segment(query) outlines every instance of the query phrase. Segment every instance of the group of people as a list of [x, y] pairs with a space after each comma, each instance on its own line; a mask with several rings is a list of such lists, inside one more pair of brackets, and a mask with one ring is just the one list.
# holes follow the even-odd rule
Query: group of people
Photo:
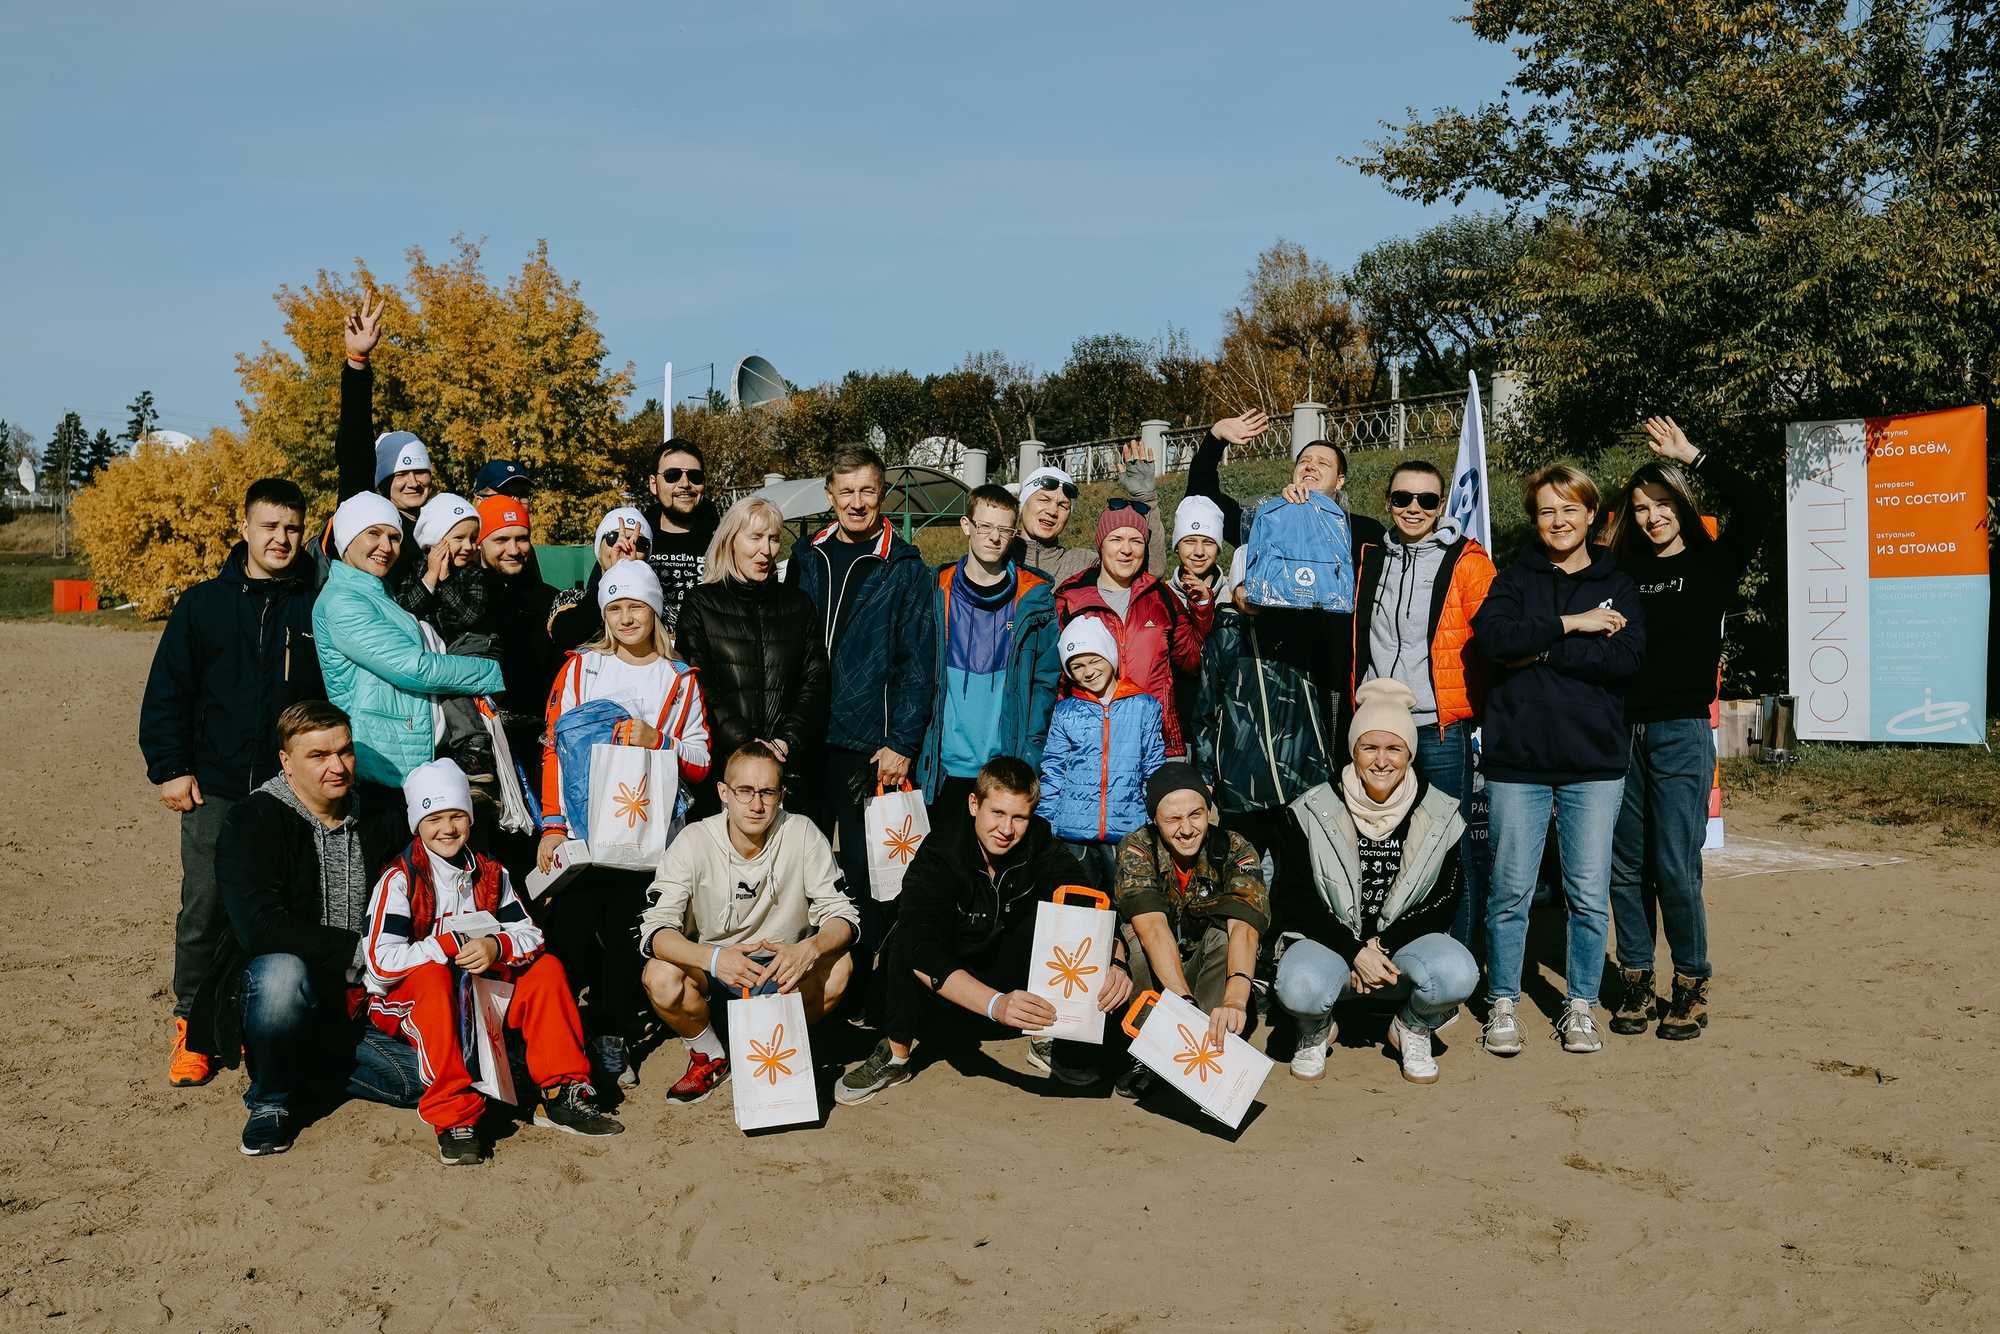
[[[263, 478], [245, 494], [241, 539], [219, 574], [186, 591], [167, 624], [146, 689], [139, 734], [150, 777], [182, 822], [171, 1083], [192, 1086], [247, 1057], [245, 1155], [284, 1152], [315, 1099], [354, 1095], [417, 1108], [447, 1164], [478, 1163], [492, 1060], [465, 1036], [496, 985], [532, 1086], [535, 1123], [587, 1136], [619, 1133], [603, 1089], [636, 1087], [645, 1056], [678, 1035], [688, 1061], [666, 1096], [696, 1103], [728, 1081], [727, 998], [797, 992], [812, 1023], [837, 1015], [880, 1036], [833, 1090], [849, 1105], [910, 1079], [918, 1051], [1025, 1033], [1028, 1062], [1061, 1082], [1142, 1096], [1153, 1077], [1118, 1047], [1041, 1038], [1056, 1012], [1029, 984], [1036, 907], [1073, 884], [1106, 892], [1120, 922], [1097, 1004], [1108, 1013], [1147, 989], [1182, 995], [1207, 1014], [1214, 1041], [1271, 1018], [1290, 1041], [1294, 1076], [1321, 1079], [1342, 1007], [1389, 1011], [1385, 1042], [1412, 1083], [1439, 1078], [1434, 1036], [1484, 984], [1484, 1049], [1514, 1056], [1528, 921], [1553, 823], [1567, 928], [1566, 997], [1554, 1030], [1564, 1051], [1594, 1052], [1608, 927], [1616, 922], [1613, 1032], [1695, 1038], [1709, 1021], [1701, 863], [1722, 621], [1756, 541], [1754, 523], [1705, 524], [1692, 478], [1740, 513], [1745, 483], [1662, 417], [1645, 424], [1654, 457], [1608, 502], [1577, 468], [1543, 468], [1524, 488], [1536, 545], [1503, 571], [1447, 517], [1445, 478], [1419, 458], [1399, 462], [1386, 489], [1386, 526], [1346, 507], [1344, 454], [1328, 441], [1303, 442], [1284, 492], [1250, 514], [1221, 488], [1221, 458], [1268, 427], [1255, 411], [1215, 423], [1167, 532], [1149, 459], [1135, 446], [1086, 546], [1066, 542], [1079, 487], [1056, 467], [972, 490], [960, 522], [967, 554], [932, 569], [884, 516], [885, 466], [871, 449], [838, 450], [825, 479], [832, 521], [786, 548], [783, 516], [757, 496], [716, 513], [696, 444], [668, 440], [645, 475], [651, 503], [604, 514], [585, 586], [558, 592], [542, 580], [529, 537], [533, 478], [506, 459], [479, 468], [468, 496], [439, 490], [420, 438], [375, 430], [369, 357], [382, 332], [379, 304], [348, 317], [337, 446], [340, 502], [325, 530], [309, 538], [300, 488]], [[586, 865], [537, 899], [523, 889], [561, 864], [596, 747], [657, 750], [679, 776], [671, 838], [655, 866]], [[1244, 574], [1264, 516], [1301, 505], [1339, 508], [1350, 546], [1321, 556], [1352, 571], [1352, 610], [1260, 604]], [[876, 894], [863, 812], [881, 793], [920, 791], [930, 822], [893, 894]], [[1653, 942], [1663, 920], [1673, 976], [1661, 997]]]

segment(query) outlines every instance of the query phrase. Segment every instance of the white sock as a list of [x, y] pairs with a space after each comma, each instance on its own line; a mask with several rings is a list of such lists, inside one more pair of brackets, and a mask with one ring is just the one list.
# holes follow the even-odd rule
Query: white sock
[[721, 1059], [727, 1054], [713, 1026], [711, 1025], [704, 1028], [700, 1034], [686, 1040], [689, 1048], [711, 1059]]

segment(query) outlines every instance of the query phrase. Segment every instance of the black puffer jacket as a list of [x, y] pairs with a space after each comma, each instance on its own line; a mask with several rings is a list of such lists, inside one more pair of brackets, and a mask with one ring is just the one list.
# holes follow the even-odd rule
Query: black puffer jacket
[[804, 764], [824, 746], [829, 692], [829, 668], [820, 634], [820, 616], [810, 596], [773, 578], [760, 583], [728, 579], [698, 585], [684, 595], [676, 629], [676, 649], [680, 656], [699, 671], [718, 776], [727, 757], [742, 743], [758, 737], [784, 741], [790, 753], [788, 805], [802, 810], [794, 774], [811, 770]]
[[[498, 701], [511, 735], [517, 726], [538, 730], [545, 715], [546, 703], [560, 662], [549, 635], [549, 614], [557, 592], [527, 569], [510, 577], [489, 569], [479, 569], [487, 592], [491, 632], [498, 636], [505, 688]], [[467, 569], [454, 579], [474, 573]]]

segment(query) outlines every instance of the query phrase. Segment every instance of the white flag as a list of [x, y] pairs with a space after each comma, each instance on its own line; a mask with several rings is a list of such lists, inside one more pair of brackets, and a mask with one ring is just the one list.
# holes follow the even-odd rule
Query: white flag
[[1469, 386], [1447, 513], [1463, 534], [1477, 540], [1490, 554], [1492, 550], [1483, 419], [1476, 372], [1469, 372]]

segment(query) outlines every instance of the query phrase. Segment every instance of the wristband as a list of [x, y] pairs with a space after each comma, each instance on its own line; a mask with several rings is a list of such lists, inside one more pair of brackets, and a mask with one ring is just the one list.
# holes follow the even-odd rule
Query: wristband
[[1254, 978], [1248, 973], [1241, 971], [1233, 971], [1228, 974], [1225, 980], [1225, 985], [1230, 981], [1240, 977], [1254, 986]]
[[365, 368], [370, 358], [366, 352], [360, 353], [347, 352], [345, 355], [347, 362], [357, 362]]
[[1123, 958], [1114, 956], [1110, 961], [1111, 966], [1127, 973], [1129, 978], [1131, 974], [1127, 961]]
[[716, 977], [721, 945], [713, 947], [710, 965], [708, 970], [711, 977]]
[[995, 1007], [1002, 997], [1002, 993], [996, 991], [989, 1001], [986, 1011], [986, 1017], [991, 1021], [995, 1021], [994, 1011]]

